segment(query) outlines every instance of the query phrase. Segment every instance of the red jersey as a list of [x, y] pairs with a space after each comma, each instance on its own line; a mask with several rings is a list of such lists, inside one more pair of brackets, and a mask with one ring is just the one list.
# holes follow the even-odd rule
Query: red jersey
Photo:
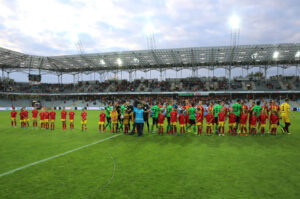
[[25, 116], [24, 118], [24, 111], [21, 111], [19, 115], [20, 115], [20, 120], [24, 120]]
[[275, 104], [276, 105], [272, 105], [269, 107], [269, 111], [274, 111], [278, 112], [280, 110], [279, 106]]
[[197, 110], [199, 107], [201, 111], [203, 116], [204, 116], [204, 113], [205, 111], [203, 106], [197, 106]]
[[11, 118], [16, 118], [17, 112], [15, 111], [11, 111]]
[[267, 106], [260, 106], [262, 107], [262, 111], [263, 109], [268, 115], [269, 109], [270, 108], [266, 105]]
[[38, 110], [32, 110], [32, 118], [37, 118], [38, 116]]
[[249, 111], [250, 112], [252, 112], [252, 108], [255, 106], [250, 106]]
[[201, 112], [197, 112], [196, 117], [196, 122], [200, 122], [203, 123], [203, 114]]
[[279, 120], [279, 116], [276, 114], [271, 114], [270, 118], [271, 124], [277, 124]]
[[206, 117], [206, 122], [209, 123], [213, 123], [214, 118], [213, 114], [208, 114], [204, 117]]
[[158, 118], [158, 122], [159, 124], [163, 124], [165, 119], [165, 116], [163, 114], [159, 114]]
[[56, 114], [53, 110], [51, 113], [50, 111], [50, 115], [49, 113], [50, 116], [50, 119], [53, 120], [55, 120]]
[[26, 110], [25, 109], [24, 113], [23, 113], [25, 118], [28, 118], [28, 111]]
[[189, 123], [189, 115], [187, 110], [185, 117], [187, 118], [185, 118], [188, 123]]
[[230, 113], [229, 116], [229, 123], [235, 123], [236, 121], [237, 116], [233, 113]]
[[39, 117], [40, 115], [40, 120], [44, 120], [44, 112], [40, 112]]
[[246, 124], [247, 123], [248, 115], [245, 113], [241, 115], [240, 118], [240, 123], [242, 124]]
[[180, 114], [179, 117], [179, 124], [183, 125], [184, 123], [185, 125], [185, 118], [184, 114]]
[[177, 122], [177, 112], [173, 111], [170, 113], [170, 118], [171, 116], [170, 121], [173, 122]]
[[69, 118], [70, 120], [74, 120], [74, 115], [76, 114], [72, 111], [70, 112], [69, 113]]
[[99, 115], [100, 119], [100, 122], [105, 122], [106, 114], [104, 112]]
[[257, 121], [257, 119], [258, 119], [256, 115], [252, 116], [254, 115], [250, 116], [250, 124], [252, 125], [256, 125]]
[[44, 119], [49, 119], [49, 112], [44, 112]]
[[243, 112], [244, 112], [248, 111], [248, 107], [245, 103], [243, 106], [242, 104], [242, 108]]
[[269, 118], [267, 114], [260, 114], [258, 119], [260, 120], [261, 124], [266, 124], [266, 120]]
[[222, 105], [223, 110], [224, 110], [226, 115], [227, 115], [228, 109], [227, 107], [223, 106]]
[[226, 113], [224, 112], [220, 112], [218, 115], [218, 121], [223, 122], [225, 121]]
[[207, 111], [211, 110], [213, 113], [213, 106], [209, 106], [207, 109]]
[[82, 112], [81, 115], [81, 120], [86, 120], [87, 114], [86, 112]]
[[64, 109], [61, 113], [61, 119], [66, 119], [67, 113]]

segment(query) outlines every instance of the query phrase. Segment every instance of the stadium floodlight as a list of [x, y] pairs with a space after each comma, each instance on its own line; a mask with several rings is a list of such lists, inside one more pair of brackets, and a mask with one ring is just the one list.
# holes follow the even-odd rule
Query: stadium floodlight
[[273, 59], [277, 59], [279, 56], [279, 52], [277, 51], [276, 50], [273, 54]]
[[105, 65], [105, 61], [102, 59], [101, 58], [100, 63], [101, 65]]
[[122, 66], [122, 61], [119, 57], [117, 60], [117, 64], [120, 66]]
[[139, 60], [136, 58], [133, 59], [134, 63], [139, 63]]
[[251, 57], [253, 60], [257, 60], [256, 59], [258, 55], [258, 53], [256, 51], [255, 53], [251, 55]]
[[296, 55], [295, 53], [295, 58], [300, 58], [300, 51], [297, 51]]
[[232, 16], [229, 21], [230, 25], [233, 30], [238, 30], [240, 26], [240, 18], [236, 16]]
[[147, 36], [152, 35], [154, 34], [155, 30], [153, 25], [151, 24], [153, 23], [148, 23], [145, 28], [144, 31]]

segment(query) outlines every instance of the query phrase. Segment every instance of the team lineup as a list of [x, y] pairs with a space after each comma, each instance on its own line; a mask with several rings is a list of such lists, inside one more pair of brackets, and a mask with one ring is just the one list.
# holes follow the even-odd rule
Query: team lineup
[[[230, 107], [226, 107], [224, 101], [211, 102], [206, 109], [202, 106], [202, 100], [196, 105], [187, 101], [184, 105], [180, 105], [170, 102], [162, 104], [158, 102], [151, 107], [146, 101], [140, 102], [136, 102], [131, 105], [128, 101], [120, 105], [117, 101], [114, 104], [110, 102], [99, 115], [99, 132], [105, 132], [107, 128], [113, 133], [123, 132], [125, 134], [133, 134], [137, 132], [138, 136], [142, 136], [144, 127], [146, 123], [148, 132], [157, 133], [162, 136], [165, 132], [171, 135], [184, 135], [192, 130], [197, 135], [201, 135], [204, 128], [204, 122], [206, 125], [206, 135], [213, 135], [213, 132], [220, 136], [224, 136], [225, 126], [227, 120], [228, 128], [227, 133], [232, 136], [236, 135], [247, 136], [248, 134], [255, 135], [260, 131], [260, 135], [264, 136], [267, 131], [272, 135], [277, 135], [277, 129], [279, 126], [283, 133], [289, 133], [289, 127], [291, 124], [290, 115], [294, 117], [291, 112], [288, 98], [279, 107], [273, 99], [269, 103], [265, 102], [261, 105], [259, 100], [256, 103], [252, 100], [250, 108], [246, 105], [244, 100], [238, 100]], [[47, 107], [43, 107], [40, 112], [35, 107], [32, 111], [32, 128], [38, 128], [38, 116], [41, 129], [55, 130], [56, 113], [54, 108], [48, 111]], [[67, 116], [69, 123], [69, 128], [73, 131], [75, 113], [71, 108], [68, 113], [63, 107], [60, 118], [62, 125], [62, 130], [67, 130]], [[30, 125], [29, 112], [23, 107], [20, 111], [19, 115], [21, 128], [28, 128]], [[87, 115], [86, 108], [83, 108], [80, 115], [81, 119], [81, 131], [87, 131]], [[17, 111], [12, 106], [11, 117], [11, 127], [17, 127]], [[165, 120], [167, 120], [167, 128], [164, 129]], [[152, 125], [149, 124], [149, 118], [152, 118]]]

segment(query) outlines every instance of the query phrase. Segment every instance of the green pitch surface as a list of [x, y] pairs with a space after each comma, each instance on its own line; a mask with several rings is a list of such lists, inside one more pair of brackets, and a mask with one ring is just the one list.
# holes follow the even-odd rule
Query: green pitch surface
[[48, 198], [59, 199], [74, 198], [78, 199], [99, 198], [140, 198], [144, 199], [153, 198], [173, 199], [180, 198], [299, 198], [300, 176], [300, 157], [299, 153], [300, 135], [300, 114], [296, 113], [296, 119], [292, 119], [291, 135], [267, 136], [263, 137], [259, 136], [237, 137], [226, 136], [222, 137], [216, 136], [176, 136], [149, 134], [145, 131], [145, 136], [141, 137], [121, 135], [61, 156], [56, 158], [51, 157], [95, 142], [112, 136], [112, 132], [98, 133], [98, 111], [88, 111], [88, 133], [82, 133], [80, 127], [79, 112], [76, 112], [75, 131], [61, 131], [61, 123], [56, 121], [56, 131], [50, 131], [35, 129], [10, 128], [9, 112], [1, 111], [0, 116], [0, 175], [11, 170], [48, 158], [48, 160], [0, 177], [0, 199], [19, 198]]

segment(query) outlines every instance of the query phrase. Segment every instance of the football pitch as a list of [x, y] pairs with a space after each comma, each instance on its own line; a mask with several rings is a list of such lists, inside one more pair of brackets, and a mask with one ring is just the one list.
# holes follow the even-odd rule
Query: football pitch
[[181, 198], [299, 198], [300, 192], [300, 156], [299, 152], [300, 140], [300, 113], [294, 113], [296, 117], [292, 122], [290, 135], [282, 135], [278, 128], [278, 136], [242, 136], [197, 136], [190, 134], [183, 136], [176, 136], [149, 134], [145, 129], [143, 137], [124, 135], [114, 136], [110, 132], [98, 133], [99, 111], [88, 111], [88, 132], [81, 132], [80, 125], [80, 111], [75, 112], [75, 130], [62, 131], [60, 120], [56, 119], [56, 131], [33, 129], [10, 128], [10, 112], [0, 111], [0, 199], [19, 198], [51, 198], [55, 199], [64, 198], [84, 199], [95, 198], [141, 198], [145, 199], [150, 198], [174, 199]]

